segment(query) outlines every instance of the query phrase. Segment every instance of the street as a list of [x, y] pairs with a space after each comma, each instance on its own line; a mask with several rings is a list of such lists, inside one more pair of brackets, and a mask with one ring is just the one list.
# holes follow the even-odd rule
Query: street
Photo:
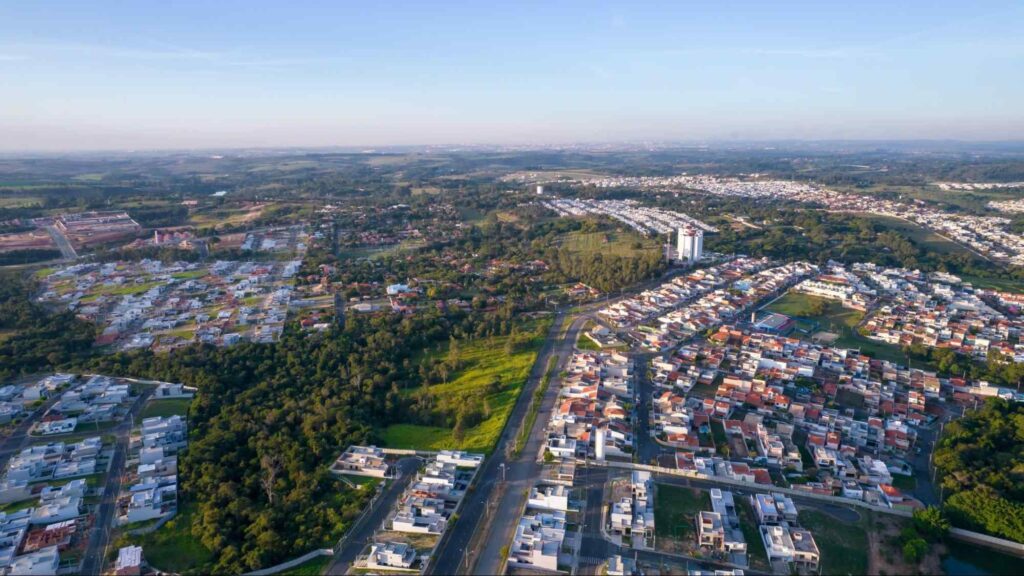
[[336, 549], [326, 573], [334, 575], [341, 575], [347, 572], [360, 553], [371, 540], [374, 534], [381, 526], [410, 482], [415, 476], [422, 461], [417, 457], [401, 458], [396, 464], [396, 476], [382, 492], [368, 513], [364, 514], [349, 530], [343, 538], [340, 549]]
[[130, 432], [138, 416], [153, 390], [148, 387], [137, 397], [128, 414], [112, 432], [116, 437], [115, 449], [106, 475], [101, 502], [94, 514], [94, 523], [90, 531], [87, 547], [82, 561], [81, 574], [98, 574], [102, 571], [105, 552], [108, 544], [113, 523], [117, 500], [125, 470], [124, 466], [128, 456]]

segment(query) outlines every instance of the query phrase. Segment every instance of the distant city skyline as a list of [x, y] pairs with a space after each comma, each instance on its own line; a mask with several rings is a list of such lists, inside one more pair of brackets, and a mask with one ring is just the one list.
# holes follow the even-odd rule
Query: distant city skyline
[[1018, 2], [861, 2], [844, 5], [817, 2], [507, 3], [447, 2], [343, 3], [274, 3], [259, 1], [206, 3], [24, 2], [0, 6], [0, 152], [211, 148], [354, 147], [449, 145], [552, 145], [585, 142], [791, 140], [1024, 140], [1024, 6]]

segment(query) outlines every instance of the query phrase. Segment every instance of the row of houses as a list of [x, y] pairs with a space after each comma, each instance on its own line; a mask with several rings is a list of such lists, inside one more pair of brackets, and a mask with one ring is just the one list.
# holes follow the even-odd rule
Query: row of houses
[[708, 232], [717, 232], [716, 228], [680, 212], [658, 208], [642, 206], [637, 200], [609, 200], [555, 198], [542, 201], [541, 205], [565, 217], [580, 217], [590, 215], [606, 215], [645, 236], [662, 235], [670, 234], [681, 228], [695, 228]]
[[187, 445], [187, 424], [179, 414], [165, 417], [157, 416], [144, 419], [139, 428], [130, 438], [130, 449], [132, 457], [128, 463], [129, 468], [128, 477], [124, 483], [125, 488], [119, 496], [117, 504], [117, 522], [122, 525], [157, 519], [173, 515], [177, 512], [178, 464], [178, 455]]
[[[400, 538], [401, 534], [431, 538], [435, 544], [444, 533], [458, 510], [473, 479], [483, 461], [483, 455], [451, 450], [445, 450], [430, 456], [400, 498], [395, 510], [391, 512], [378, 532], [385, 536], [375, 536], [367, 554], [356, 563], [359, 567], [372, 570], [399, 571], [419, 571], [429, 556], [429, 551], [422, 549], [422, 539], [419, 544]], [[342, 476], [350, 475], [384, 479], [395, 475], [394, 465], [383, 450], [374, 446], [350, 446], [331, 464], [331, 473]]]
[[650, 351], [661, 351], [675, 346], [694, 335], [726, 323], [735, 321], [745, 312], [757, 304], [783, 292], [790, 286], [817, 271], [817, 266], [804, 262], [796, 262], [763, 270], [734, 281], [725, 289], [715, 290], [680, 308], [659, 317], [654, 326], [643, 326], [629, 332], [632, 339]]
[[82, 318], [101, 324], [103, 328], [97, 342], [102, 345], [116, 345], [123, 349], [143, 348], [170, 349], [195, 340], [221, 345], [230, 345], [245, 339], [268, 343], [279, 337], [292, 299], [293, 279], [301, 264], [301, 260], [282, 262], [255, 262], [217, 261], [211, 264], [178, 262], [167, 264], [152, 259], [136, 262], [118, 262], [102, 264], [79, 264], [56, 270], [44, 278], [44, 289], [39, 301], [62, 304]]
[[597, 352], [576, 352], [567, 364], [565, 376], [561, 380], [558, 400], [547, 427], [548, 437], [545, 450], [556, 458], [573, 460], [578, 457], [609, 458], [629, 458], [633, 451], [632, 412], [627, 407], [635, 400], [633, 362], [629, 357], [620, 353]]
[[712, 267], [692, 271], [685, 275], [678, 276], [654, 289], [646, 290], [637, 295], [617, 301], [599, 310], [598, 315], [605, 321], [616, 327], [623, 328], [634, 326], [666, 313], [745, 276], [767, 267], [770, 262], [766, 259], [740, 257]]

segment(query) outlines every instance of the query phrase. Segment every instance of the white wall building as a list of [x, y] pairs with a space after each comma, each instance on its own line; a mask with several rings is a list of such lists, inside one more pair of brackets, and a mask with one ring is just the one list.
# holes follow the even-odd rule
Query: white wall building
[[678, 231], [678, 240], [677, 259], [681, 261], [692, 262], [696, 262], [701, 259], [703, 252], [703, 231], [692, 228], [680, 228]]

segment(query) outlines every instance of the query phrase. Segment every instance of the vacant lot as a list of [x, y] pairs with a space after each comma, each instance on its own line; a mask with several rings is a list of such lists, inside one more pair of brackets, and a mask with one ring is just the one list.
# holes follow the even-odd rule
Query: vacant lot
[[179, 510], [177, 516], [153, 533], [127, 538], [131, 543], [143, 546], [146, 559], [151, 566], [164, 571], [180, 572], [199, 569], [210, 561], [211, 554], [191, 533], [192, 516], [194, 512], [192, 503], [179, 502]]
[[677, 542], [689, 540], [696, 530], [695, 519], [696, 514], [702, 510], [710, 510], [710, 499], [708, 494], [701, 490], [665, 484], [658, 484], [656, 489], [655, 516], [655, 527], [659, 548], [668, 549], [674, 549], [673, 543], [667, 540], [673, 540]]
[[[548, 322], [536, 322], [528, 326], [538, 334], [529, 343], [510, 354], [505, 354], [504, 349], [509, 336], [478, 339], [459, 343], [462, 367], [452, 375], [447, 383], [430, 386], [427, 393], [433, 396], [434, 406], [457, 406], [469, 398], [483, 394], [491, 414], [479, 424], [466, 430], [461, 442], [456, 441], [452, 429], [411, 424], [396, 424], [387, 427], [384, 432], [385, 444], [390, 447], [435, 450], [455, 448], [480, 452], [490, 452], [497, 440], [534, 363], [548, 326]], [[485, 394], [484, 390], [495, 380], [500, 380], [501, 388], [495, 393]], [[447, 348], [438, 353], [447, 355]]]
[[179, 415], [184, 416], [187, 412], [192, 400], [191, 398], [171, 398], [167, 399], [150, 400], [143, 409], [140, 418], [146, 418], [158, 416], [165, 417], [175, 415]]
[[804, 509], [798, 514], [801, 525], [811, 531], [818, 546], [821, 556], [821, 573], [829, 575], [856, 575], [868, 573], [868, 541], [862, 519], [855, 523], [840, 522], [835, 518], [822, 512]]

